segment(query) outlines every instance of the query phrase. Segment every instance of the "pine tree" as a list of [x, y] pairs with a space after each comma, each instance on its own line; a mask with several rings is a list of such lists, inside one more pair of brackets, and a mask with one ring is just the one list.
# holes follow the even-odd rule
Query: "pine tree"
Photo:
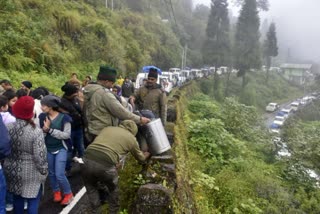
[[266, 36], [266, 40], [264, 42], [264, 55], [266, 59], [267, 75], [267, 80], [266, 80], [268, 83], [269, 76], [269, 72], [272, 60], [272, 57], [274, 57], [278, 55], [278, 48], [277, 43], [276, 28], [275, 23], [271, 23], [271, 24], [268, 31]]
[[[210, 65], [215, 65], [216, 69], [222, 66], [228, 66], [230, 63], [230, 42], [229, 33], [230, 27], [228, 13], [228, 5], [227, 0], [212, 0], [211, 9], [208, 21], [206, 32], [207, 38], [204, 43], [203, 50], [203, 60], [205, 64]], [[215, 71], [214, 78], [214, 96], [217, 100], [221, 100], [219, 77]]]
[[261, 57], [259, 39], [260, 35], [259, 30], [260, 21], [259, 19], [257, 7], [256, 0], [245, 0], [239, 16], [236, 28], [235, 43], [234, 53], [235, 55], [234, 62], [235, 66], [239, 71], [237, 76], [242, 76], [242, 87], [244, 88], [247, 83], [245, 77], [247, 71], [254, 68], [260, 68], [261, 64]]
[[227, 10], [228, 5], [227, 0], [212, 0], [211, 10], [208, 21], [206, 32], [207, 38], [204, 43], [203, 50], [203, 59], [205, 64], [210, 65], [215, 65], [216, 67], [225, 66], [229, 64], [230, 58], [230, 46], [229, 29], [230, 27], [228, 13], [228, 8]]

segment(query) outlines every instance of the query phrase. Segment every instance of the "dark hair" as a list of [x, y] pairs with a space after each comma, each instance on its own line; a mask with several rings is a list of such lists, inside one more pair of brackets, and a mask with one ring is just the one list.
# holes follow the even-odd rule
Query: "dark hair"
[[15, 97], [17, 97], [17, 95], [13, 89], [8, 89], [10, 90], [7, 90], [2, 94], [7, 97], [9, 101]]
[[36, 128], [36, 125], [33, 119], [33, 118], [29, 119], [24, 121], [26, 121], [26, 125], [30, 124], [33, 128]]
[[41, 86], [36, 89], [42, 89], [43, 90], [45, 94], [43, 95], [45, 96], [50, 94], [49, 90], [45, 87], [43, 86]]
[[41, 100], [44, 96], [48, 95], [46, 91], [41, 87], [39, 87], [34, 90], [32, 92], [31, 96], [35, 99]]
[[18, 91], [17, 89], [16, 96], [19, 98], [23, 96], [27, 96], [28, 95], [28, 91], [25, 89], [19, 89]]
[[7, 84], [11, 85], [11, 82], [9, 80], [5, 79], [4, 79], [0, 81], [0, 84]]
[[7, 105], [8, 103], [8, 98], [6, 96], [2, 95], [0, 95], [0, 107], [3, 107]]

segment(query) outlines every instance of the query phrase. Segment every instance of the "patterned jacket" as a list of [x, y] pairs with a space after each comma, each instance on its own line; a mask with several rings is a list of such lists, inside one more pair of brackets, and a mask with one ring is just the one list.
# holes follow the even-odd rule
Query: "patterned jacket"
[[5, 159], [4, 170], [6, 177], [8, 191], [26, 198], [35, 198], [39, 192], [41, 186], [45, 181], [48, 173], [47, 154], [42, 130], [38, 127], [34, 128], [23, 120], [17, 119], [16, 123], [11, 123], [7, 125], [12, 144], [12, 150], [10, 155]]

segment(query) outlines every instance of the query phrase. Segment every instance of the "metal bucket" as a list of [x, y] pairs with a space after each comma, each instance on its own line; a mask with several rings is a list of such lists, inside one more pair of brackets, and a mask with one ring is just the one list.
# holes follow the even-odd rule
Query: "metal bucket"
[[146, 138], [148, 143], [149, 149], [150, 152], [154, 155], [160, 154], [170, 149], [171, 149], [171, 147], [165, 131], [160, 118], [153, 120], [147, 124], [146, 125], [147, 129]]

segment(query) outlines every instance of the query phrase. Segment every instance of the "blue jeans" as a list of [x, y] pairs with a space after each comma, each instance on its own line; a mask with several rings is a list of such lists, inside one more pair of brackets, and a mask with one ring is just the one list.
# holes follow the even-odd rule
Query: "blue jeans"
[[10, 204], [13, 205], [13, 193], [9, 192], [8, 190], [6, 193], [6, 204]]
[[4, 174], [2, 169], [0, 169], [0, 214], [5, 214], [6, 212], [6, 182]]
[[55, 193], [55, 191], [60, 191], [60, 187], [61, 187], [63, 194], [67, 194], [71, 193], [71, 190], [69, 182], [65, 174], [65, 171], [67, 159], [67, 150], [63, 148], [62, 150], [61, 148], [57, 154], [53, 154], [49, 152], [47, 154], [48, 165], [49, 173], [49, 178], [51, 187]]
[[42, 189], [42, 185], [39, 190], [39, 192], [36, 198], [25, 198], [19, 195], [14, 195], [14, 204], [13, 202], [14, 208], [14, 213], [24, 213], [24, 205], [25, 201], [26, 201], [28, 205], [27, 212], [29, 214], [36, 214], [38, 213], [38, 209], [40, 201]]
[[84, 147], [83, 134], [83, 130], [82, 128], [78, 128], [71, 131], [71, 139], [74, 147], [73, 150], [73, 157], [77, 155], [75, 154], [78, 153], [77, 157], [82, 158], [84, 154]]

